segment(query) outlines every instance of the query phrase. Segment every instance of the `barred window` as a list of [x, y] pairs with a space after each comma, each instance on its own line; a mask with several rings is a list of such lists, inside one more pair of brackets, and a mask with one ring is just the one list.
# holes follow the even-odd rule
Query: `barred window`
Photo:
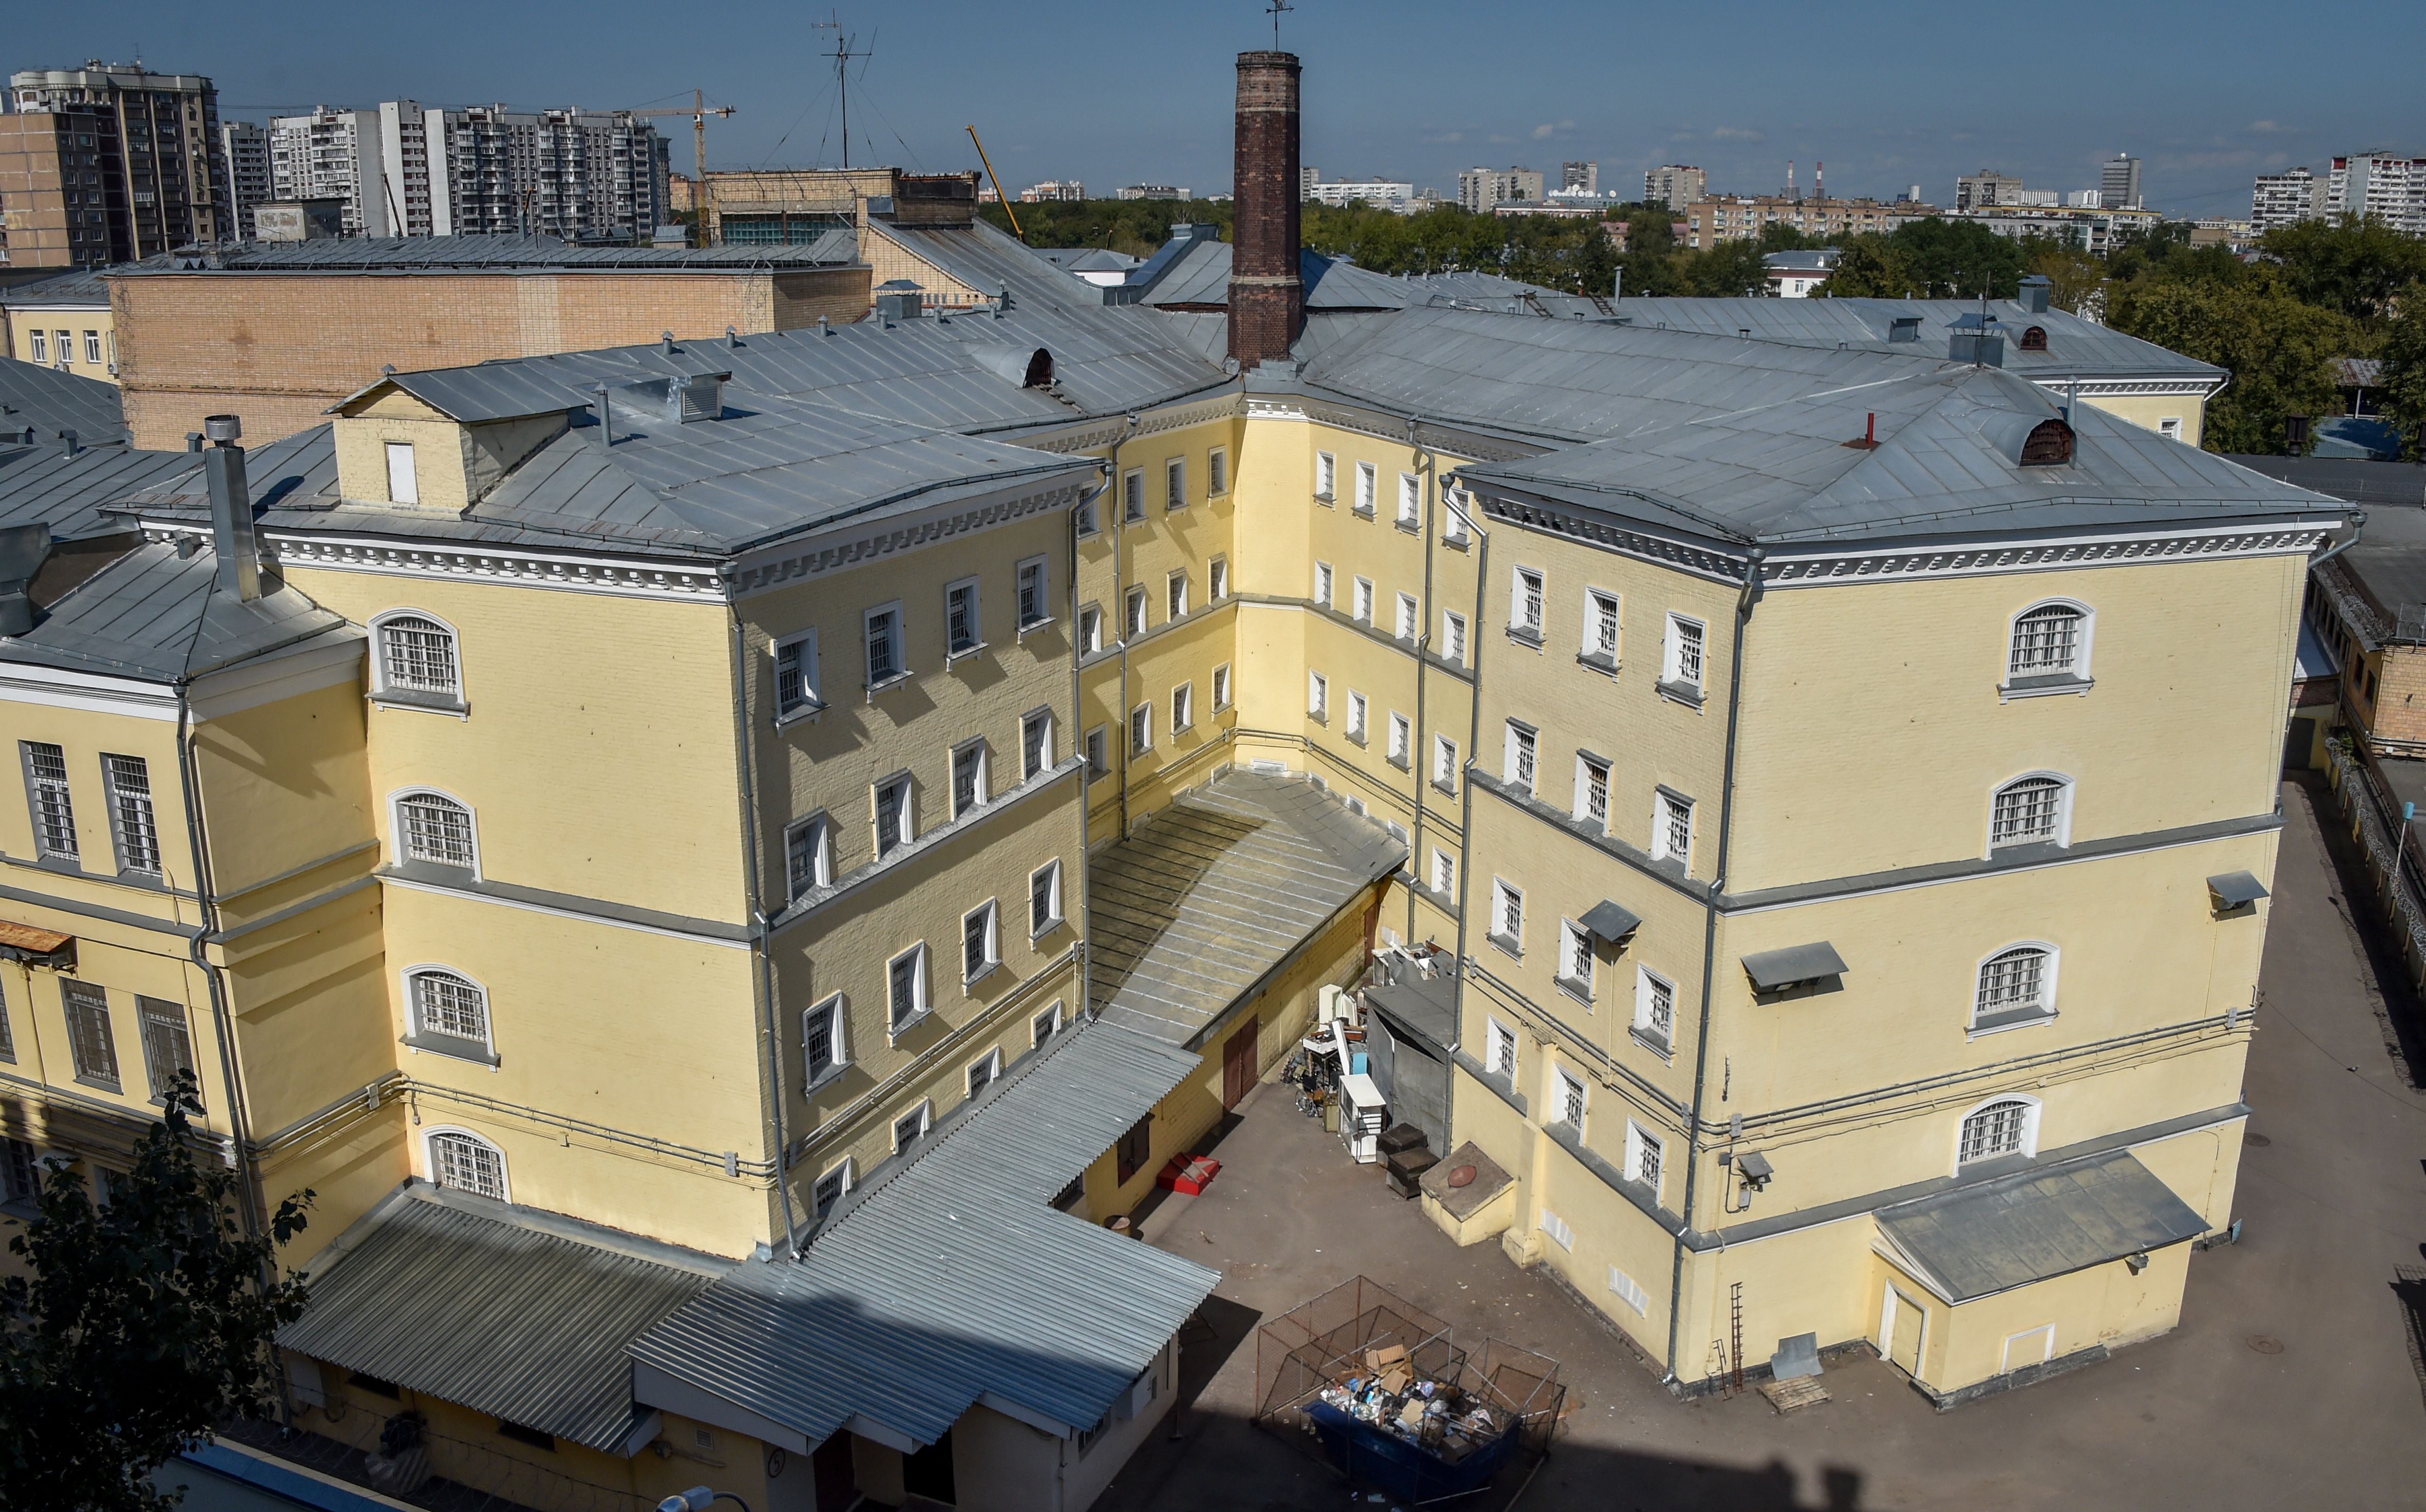
[[1511, 628], [1537, 635], [1541, 632], [1544, 615], [1545, 585], [1543, 573], [1522, 567], [1514, 569], [1511, 618]]
[[2074, 605], [2056, 604], [2032, 610], [2014, 621], [2009, 658], [2009, 675], [2015, 677], [2069, 674], [2077, 671], [2085, 611]]
[[61, 982], [60, 988], [75, 1078], [115, 1090], [120, 1087], [120, 1074], [105, 992], [84, 982]]
[[1579, 1133], [1582, 1129], [1586, 1106], [1586, 1091], [1584, 1082], [1561, 1067], [1556, 1076], [1559, 1083], [1558, 1121]]
[[817, 643], [816, 631], [812, 629], [779, 642], [776, 648], [776, 711], [779, 718], [822, 707], [818, 680]]
[[503, 1154], [493, 1146], [477, 1136], [461, 1132], [433, 1132], [428, 1139], [433, 1184], [502, 1200], [507, 1198]]
[[399, 615], [381, 621], [379, 633], [382, 687], [393, 690], [448, 695], [460, 693], [457, 642], [453, 633], [431, 619], [413, 615]]
[[412, 793], [398, 800], [397, 807], [401, 822], [405, 860], [470, 869], [476, 864], [472, 815], [461, 805], [431, 792]]
[[844, 1062], [842, 1007], [842, 997], [837, 994], [805, 1011], [803, 1017], [803, 1053], [805, 1081], [812, 1088]]
[[2064, 783], [2052, 777], [2030, 777], [2014, 782], [1997, 791], [1993, 803], [1991, 846], [2053, 841], [2058, 839]]
[[155, 874], [161, 871], [160, 848], [147, 765], [144, 758], [106, 754], [103, 758], [105, 781], [110, 802], [110, 813], [121, 870]]
[[410, 979], [417, 1032], [437, 1033], [463, 1039], [486, 1042], [489, 1032], [489, 1019], [484, 990], [467, 980], [449, 972], [433, 970], [414, 972]]
[[1664, 1163], [1664, 1146], [1662, 1142], [1637, 1127], [1629, 1126], [1629, 1169], [1627, 1175], [1657, 1192], [1660, 1185]]
[[1957, 1163], [2023, 1151], [2029, 1105], [2017, 1099], [1991, 1103], [1965, 1117], [1961, 1125]]
[[23, 743], [37, 847], [40, 855], [74, 861], [79, 853], [67, 770], [62, 748], [57, 744], [31, 741]]
[[1674, 988], [1671, 983], [1645, 970], [1640, 972], [1637, 1010], [1637, 1027], [1664, 1044], [1672, 1041], [1674, 1012]]
[[785, 842], [788, 898], [795, 902], [814, 888], [831, 884], [832, 876], [830, 829], [826, 816], [817, 815], [797, 823], [786, 834]]
[[2048, 1006], [2046, 990], [2049, 952], [2037, 947], [2017, 947], [1997, 954], [1982, 966], [1979, 974], [1975, 1012], [1975, 1022], [2008, 1014], [2046, 1012]]
[[137, 1006], [147, 1073], [154, 1102], [164, 1103], [180, 1072], [196, 1079], [192, 1089], [199, 1101], [200, 1087], [186, 1009], [182, 1003], [137, 996]]

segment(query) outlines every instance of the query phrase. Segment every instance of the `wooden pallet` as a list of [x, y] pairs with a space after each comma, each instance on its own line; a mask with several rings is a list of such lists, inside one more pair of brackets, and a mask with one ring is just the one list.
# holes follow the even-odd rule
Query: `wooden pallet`
[[1817, 1377], [1806, 1376], [1784, 1381], [1774, 1381], [1761, 1385], [1758, 1390], [1778, 1414], [1783, 1415], [1829, 1400], [1829, 1393]]

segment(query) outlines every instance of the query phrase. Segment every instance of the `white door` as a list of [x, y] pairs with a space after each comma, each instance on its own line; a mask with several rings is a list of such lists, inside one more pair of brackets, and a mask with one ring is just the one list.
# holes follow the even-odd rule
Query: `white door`
[[411, 443], [389, 442], [385, 444], [390, 500], [398, 503], [417, 503], [417, 486], [413, 463], [413, 448]]
[[1926, 1315], [1920, 1305], [1891, 1286], [1887, 1292], [1883, 1343], [1889, 1359], [1911, 1376], [1917, 1379]]

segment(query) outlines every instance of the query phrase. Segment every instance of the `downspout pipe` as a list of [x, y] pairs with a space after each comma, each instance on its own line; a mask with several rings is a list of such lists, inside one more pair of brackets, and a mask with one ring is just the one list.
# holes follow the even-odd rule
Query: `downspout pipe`
[[[1080, 662], [1083, 651], [1078, 639], [1078, 592], [1077, 547], [1080, 522], [1090, 506], [1109, 492], [1116, 474], [1108, 467], [1106, 483], [1092, 490], [1082, 489], [1068, 516], [1069, 566], [1066, 576], [1072, 653], [1070, 659], [1071, 735], [1080, 764], [1076, 909], [1079, 917], [1081, 935], [1078, 950], [1079, 995], [1072, 1016], [1073, 1022], [1094, 1016], [1092, 993], [1092, 908], [1089, 884], [1092, 772], [1085, 760]], [[1071, 911], [1065, 900], [1065, 916]]]
[[784, 1227], [783, 1244], [791, 1260], [801, 1259], [800, 1229], [790, 1198], [789, 1146], [784, 1109], [788, 1091], [783, 1071], [783, 1045], [776, 1016], [776, 1000], [760, 854], [762, 833], [755, 791], [753, 730], [749, 709], [745, 635], [735, 577], [729, 563], [721, 574], [728, 611], [734, 717], [751, 938], [755, 968], [752, 985], [765, 1051], [766, 1081], [773, 1135], [772, 1166]]
[[[1474, 758], [1473, 745], [1479, 736], [1480, 695], [1480, 663], [1484, 638], [1474, 624], [1469, 626], [1468, 643], [1472, 660], [1468, 670], [1474, 678], [1467, 746], [1458, 772], [1463, 831], [1458, 883], [1457, 967], [1460, 980], [1458, 994], [1460, 1020], [1453, 1031], [1462, 1037], [1464, 985], [1468, 976], [1467, 938], [1470, 926], [1470, 895], [1475, 858], [1473, 839], [1470, 768]], [[1443, 494], [1442, 505], [1459, 515], [1472, 534], [1478, 536], [1476, 621], [1480, 621], [1483, 594], [1487, 590], [1489, 534], [1463, 509]], [[1428, 774], [1419, 774], [1420, 780], [1430, 781]]]
[[1130, 744], [1128, 723], [1130, 717], [1129, 686], [1130, 636], [1125, 608], [1127, 586], [1124, 574], [1125, 501], [1121, 489], [1120, 455], [1122, 447], [1138, 433], [1140, 422], [1137, 413], [1125, 415], [1124, 433], [1112, 443], [1108, 487], [1113, 497], [1112, 518], [1108, 528], [1112, 535], [1114, 549], [1115, 593], [1110, 611], [1118, 615], [1119, 666], [1119, 693], [1114, 711], [1117, 734], [1108, 731], [1119, 753], [1119, 837], [1124, 841], [1130, 835], [1129, 776]]
[[1424, 756], [1429, 743], [1427, 722], [1428, 667], [1425, 655], [1431, 641], [1431, 626], [1435, 613], [1433, 580], [1436, 510], [1438, 495], [1437, 454], [1420, 443], [1420, 415], [1411, 414], [1407, 422], [1409, 444], [1425, 488], [1424, 529], [1424, 567], [1415, 648], [1416, 707], [1408, 756], [1414, 797], [1414, 818], [1408, 869], [1412, 881], [1408, 888], [1406, 941], [1412, 946], [1416, 923], [1415, 885], [1423, 881], [1422, 861], [1426, 813]]
[[1686, 1130], [1686, 1179], [1681, 1226], [1674, 1245], [1666, 1381], [1676, 1383], [1680, 1336], [1682, 1280], [1686, 1250], [1684, 1233], [1692, 1229], [1699, 1174], [1698, 1152], [1706, 1088], [1707, 1051], [1714, 996], [1716, 930], [1729, 866], [1745, 645], [1750, 619], [1763, 593], [1762, 570], [1767, 549], [1756, 545], [1749, 548], [1744, 584], [1739, 597], [1730, 668], [1727, 726], [1723, 757], [1716, 870], [1707, 892], [1693, 1094]]

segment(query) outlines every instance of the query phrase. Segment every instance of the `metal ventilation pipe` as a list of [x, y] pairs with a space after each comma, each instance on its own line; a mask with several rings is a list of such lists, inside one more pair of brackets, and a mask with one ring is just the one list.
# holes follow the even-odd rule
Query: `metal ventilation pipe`
[[232, 414], [205, 417], [204, 433], [213, 446], [204, 453], [204, 470], [208, 484], [217, 563], [216, 589], [250, 602], [260, 598], [259, 550], [243, 448], [235, 444], [241, 433], [240, 419]]

